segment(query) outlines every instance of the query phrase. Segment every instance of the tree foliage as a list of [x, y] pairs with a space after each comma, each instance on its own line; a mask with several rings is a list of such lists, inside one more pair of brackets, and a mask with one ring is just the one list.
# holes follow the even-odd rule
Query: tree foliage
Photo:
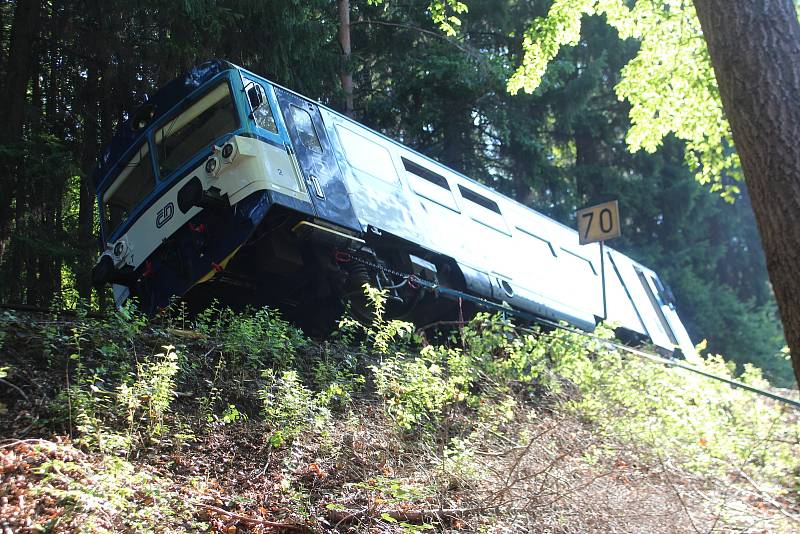
[[520, 65], [509, 80], [508, 89], [515, 94], [519, 91], [533, 92], [541, 85], [549, 66], [563, 46], [573, 46], [579, 43], [582, 20], [585, 16], [602, 15], [623, 39], [635, 39], [641, 42], [637, 55], [622, 69], [622, 77], [616, 88], [617, 97], [629, 101], [631, 126], [626, 137], [631, 151], [644, 150], [651, 153], [656, 151], [668, 135], [673, 134], [686, 143], [686, 160], [700, 183], [711, 184], [712, 191], [719, 191], [726, 200], [733, 201], [740, 191], [741, 169], [732, 141], [730, 127], [724, 115], [714, 74], [691, 0], [636, 1], [631, 8], [625, 0], [555, 0], [546, 17], [536, 18], [525, 33], [523, 44], [524, 54]]

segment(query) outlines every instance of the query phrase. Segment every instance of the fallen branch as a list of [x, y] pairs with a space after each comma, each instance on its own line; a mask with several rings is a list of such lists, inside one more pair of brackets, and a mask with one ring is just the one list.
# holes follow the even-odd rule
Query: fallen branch
[[332, 524], [345, 524], [361, 520], [367, 517], [378, 519], [382, 517], [388, 517], [397, 521], [414, 524], [419, 524], [432, 521], [448, 522], [455, 519], [462, 519], [466, 516], [486, 512], [497, 507], [478, 507], [474, 508], [453, 508], [410, 510], [377, 509], [373, 510], [365, 509], [355, 510], [349, 509], [327, 510], [326, 519]]
[[204, 333], [193, 330], [180, 329], [174, 328], [167, 328], [166, 332], [176, 337], [190, 339], [203, 340], [208, 339], [208, 336]]
[[306, 533], [312, 532], [309, 528], [303, 525], [270, 521], [265, 519], [256, 518], [236, 513], [211, 505], [200, 503], [195, 503], [199, 506], [215, 513], [227, 516], [238, 521], [252, 525], [260, 525], [278, 529], [282, 529], [290, 531]]
[[32, 404], [29, 398], [24, 392], [21, 388], [10, 382], [4, 379], [0, 378], [0, 383], [1, 383], [13, 389], [19, 393], [24, 399], [28, 404]]
[[735, 466], [738, 472], [738, 475], [746, 481], [757, 493], [763, 500], [774, 507], [781, 514], [792, 521], [800, 523], [800, 517], [797, 516], [786, 510], [780, 503], [770, 496], [768, 492], [759, 487], [755, 481], [739, 466]]
[[44, 446], [52, 450], [61, 447], [69, 447], [69, 451], [71, 454], [75, 454], [82, 458], [86, 458], [86, 454], [82, 451], [73, 447], [71, 444], [65, 443], [60, 443], [38, 438], [29, 438], [27, 439], [19, 439], [8, 442], [9, 443], [0, 444], [0, 449], [13, 448], [20, 444], [39, 445]]
[[524, 449], [526, 446], [518, 446], [502, 451], [492, 451], [476, 450], [475, 454], [483, 456], [492, 457], [502, 457], [507, 455], [516, 450]]

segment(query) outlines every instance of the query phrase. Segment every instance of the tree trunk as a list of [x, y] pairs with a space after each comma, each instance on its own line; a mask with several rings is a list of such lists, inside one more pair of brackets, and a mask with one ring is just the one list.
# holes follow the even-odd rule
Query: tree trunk
[[[5, 22], [4, 18], [5, 8], [5, 0], [0, 3], [0, 73], [5, 71], [4, 64], [5, 66], [6, 49], [3, 45], [5, 42]], [[1, 89], [3, 84], [0, 81], [0, 94], [3, 94]]]
[[341, 52], [340, 79], [345, 98], [345, 107], [344, 112], [348, 117], [352, 117], [353, 113], [353, 85], [352, 74], [350, 69], [351, 51], [350, 28], [350, 5], [349, 0], [338, 0], [338, 12], [340, 21], [338, 31], [338, 36]]
[[84, 117], [83, 140], [81, 159], [81, 175], [79, 189], [78, 244], [81, 255], [76, 275], [76, 283], [79, 297], [88, 303], [91, 297], [90, 259], [94, 248], [94, 242], [92, 236], [94, 223], [94, 188], [92, 182], [92, 173], [97, 160], [98, 146], [98, 107], [99, 85], [99, 67], [92, 61], [87, 70], [87, 76], [85, 89], [82, 95], [83, 102], [82, 111]]
[[4, 126], [0, 131], [0, 143], [19, 141], [22, 131], [27, 88], [33, 64], [33, 40], [37, 32], [37, 21], [41, 4], [41, 0], [19, 0], [16, 6], [11, 34], [9, 57], [6, 77], [5, 98], [2, 104], [5, 109], [3, 114]]
[[598, 148], [602, 140], [593, 135], [591, 128], [587, 125], [580, 125], [575, 128], [573, 136], [576, 157], [575, 162], [575, 197], [577, 208], [612, 199], [603, 197], [603, 174], [600, 168], [600, 156]]
[[[2, 98], [0, 98], [0, 145], [20, 143], [23, 130], [28, 87], [33, 61], [33, 40], [36, 35], [38, 17], [41, 0], [19, 0], [14, 11], [5, 76], [3, 82]], [[12, 203], [15, 193], [17, 179], [14, 161], [0, 161], [0, 173], [4, 174], [0, 182], [0, 243], [4, 240], [13, 215]]]
[[800, 108], [800, 26], [792, 0], [693, 0], [707, 42], [721, 97], [741, 162], [764, 249], [769, 276], [775, 293], [796, 377], [800, 383], [800, 260]]

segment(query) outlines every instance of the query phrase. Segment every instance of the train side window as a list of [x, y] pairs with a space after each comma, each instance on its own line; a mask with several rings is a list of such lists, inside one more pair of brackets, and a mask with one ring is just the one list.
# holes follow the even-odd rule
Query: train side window
[[532, 248], [540, 254], [549, 254], [556, 258], [557, 256], [555, 249], [550, 241], [538, 235], [519, 226], [516, 226], [517, 230], [527, 237], [526, 242], [532, 244]]
[[498, 204], [494, 201], [481, 195], [473, 190], [466, 188], [459, 184], [459, 190], [463, 198], [472, 202], [480, 206], [496, 213], [501, 214]]
[[638, 277], [651, 304], [659, 320], [662, 329], [673, 345], [678, 345], [677, 339], [662, 309], [662, 303], [658, 300], [651, 287], [643, 271], [638, 268], [635, 268]]
[[245, 93], [248, 97], [248, 101], [250, 106], [251, 114], [257, 126], [272, 133], [277, 134], [278, 130], [269, 101], [266, 97], [266, 93], [262, 85], [251, 81], [245, 87]]
[[103, 197], [105, 220], [105, 231], [107, 237], [113, 234], [116, 229], [127, 220], [133, 209], [147, 197], [154, 188], [155, 182], [153, 169], [149, 155], [149, 149], [147, 143], [142, 143], [137, 152], [122, 169], [119, 175], [105, 193]]
[[398, 178], [389, 151], [383, 146], [374, 142], [342, 125], [336, 124], [335, 129], [348, 161], [352, 166], [372, 176], [392, 185], [398, 185]]
[[415, 163], [402, 156], [402, 161], [406, 171], [426, 180], [442, 188], [449, 190], [449, 185], [446, 178]]
[[593, 264], [590, 260], [576, 253], [562, 247], [561, 250], [567, 254], [566, 258], [570, 258], [572, 262], [576, 265], [580, 265], [582, 269], [586, 269], [590, 270], [593, 275], [599, 275]]
[[459, 184], [458, 187], [461, 194], [465, 201], [462, 205], [465, 212], [469, 215], [471, 219], [485, 226], [508, 236], [512, 235], [498, 205], [495, 201]]
[[651, 276], [650, 278], [657, 290], [659, 298], [661, 299], [663, 305], [668, 305], [671, 309], [675, 309], [674, 296], [669, 288], [665, 286], [657, 277]]
[[[446, 178], [406, 158], [401, 156], [402, 163], [406, 172], [405, 177], [410, 187], [418, 196], [456, 213], [461, 213], [453, 193]], [[423, 207], [427, 206], [424, 201]]]
[[290, 112], [296, 129], [303, 145], [314, 152], [321, 153], [323, 152], [311, 115], [305, 110], [294, 105], [290, 105]]

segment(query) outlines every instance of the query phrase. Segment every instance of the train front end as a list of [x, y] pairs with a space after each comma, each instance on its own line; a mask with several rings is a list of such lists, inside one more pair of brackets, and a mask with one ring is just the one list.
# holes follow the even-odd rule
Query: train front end
[[168, 305], [173, 296], [183, 296], [194, 287], [220, 274], [277, 203], [299, 212], [310, 211], [308, 192], [298, 172], [287, 144], [275, 125], [269, 98], [274, 98], [262, 83], [246, 79], [240, 70], [227, 62], [213, 61], [201, 65], [165, 86], [123, 123], [104, 152], [95, 174], [100, 223], [102, 252], [92, 272], [95, 285], [112, 284], [116, 306], [135, 295], [142, 309], [150, 314]]

